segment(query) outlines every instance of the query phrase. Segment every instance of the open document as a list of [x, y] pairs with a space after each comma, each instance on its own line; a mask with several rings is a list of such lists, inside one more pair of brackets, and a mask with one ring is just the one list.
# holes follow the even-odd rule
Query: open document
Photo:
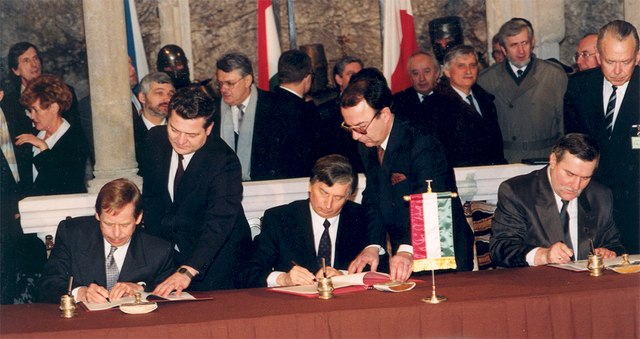
[[[586, 260], [581, 260], [570, 262], [566, 264], [550, 264], [546, 266], [548, 266], [577, 272], [588, 271], [587, 264], [588, 266], [588, 260], [584, 259]], [[615, 258], [604, 259], [604, 265], [606, 269], [613, 269], [621, 267], [623, 260], [621, 256], [618, 256]], [[640, 254], [629, 255], [629, 266], [640, 266]]]
[[[173, 292], [166, 297], [162, 297], [146, 292], [141, 292], [141, 301], [159, 302], [166, 301], [181, 301], [196, 300], [200, 300], [200, 298], [197, 298], [192, 295], [188, 293], [183, 291], [180, 296], [176, 296], [175, 292]], [[97, 311], [106, 310], [112, 308], [117, 307], [123, 304], [132, 303], [136, 302], [134, 296], [130, 296], [128, 297], [124, 297], [114, 301], [105, 303], [96, 303], [82, 302], [88, 311]]]
[[[331, 278], [334, 289], [333, 293], [336, 294], [367, 290], [375, 284], [381, 283], [385, 283], [390, 281], [389, 275], [385, 273], [373, 272], [365, 272], [363, 273], [342, 275], [333, 277]], [[317, 283], [312, 285], [303, 285], [269, 288], [270, 291], [297, 295], [309, 297], [318, 297]]]

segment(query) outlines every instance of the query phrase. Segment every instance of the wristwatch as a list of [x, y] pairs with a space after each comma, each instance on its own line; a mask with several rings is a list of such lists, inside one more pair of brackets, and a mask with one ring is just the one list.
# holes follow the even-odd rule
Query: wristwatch
[[194, 276], [184, 267], [181, 267], [175, 272], [179, 273], [184, 274], [192, 280], [193, 280]]

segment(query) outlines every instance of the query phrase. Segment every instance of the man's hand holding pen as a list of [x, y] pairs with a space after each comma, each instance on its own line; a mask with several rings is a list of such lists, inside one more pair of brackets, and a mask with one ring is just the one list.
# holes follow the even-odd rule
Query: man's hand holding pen
[[104, 303], [122, 298], [123, 297], [133, 295], [135, 291], [140, 291], [144, 290], [144, 287], [138, 284], [125, 282], [117, 282], [110, 291], [96, 283], [92, 283], [85, 287], [79, 287], [77, 295], [77, 302]]
[[[305, 268], [294, 263], [291, 263], [294, 265], [289, 272], [279, 275], [276, 281], [279, 286], [309, 285], [315, 284], [319, 278], [324, 278], [324, 272], [322, 268], [318, 270], [318, 271], [315, 275]], [[339, 270], [335, 269], [331, 267], [326, 267], [326, 278], [344, 274]]]

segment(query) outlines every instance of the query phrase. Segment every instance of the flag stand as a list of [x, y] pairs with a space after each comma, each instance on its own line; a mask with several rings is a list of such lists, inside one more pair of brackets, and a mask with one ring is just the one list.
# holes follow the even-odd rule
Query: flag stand
[[434, 270], [433, 269], [431, 270], [432, 274], [432, 293], [431, 297], [421, 299], [422, 302], [433, 304], [436, 304], [444, 302], [448, 300], [446, 297], [437, 295], [436, 293], [435, 276]]

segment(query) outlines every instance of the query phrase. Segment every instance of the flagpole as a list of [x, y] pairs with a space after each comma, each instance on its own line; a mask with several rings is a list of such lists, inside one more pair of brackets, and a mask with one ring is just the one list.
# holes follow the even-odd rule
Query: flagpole
[[436, 293], [435, 276], [435, 272], [432, 268], [431, 273], [432, 271], [432, 294], [430, 298], [424, 298], [420, 301], [427, 303], [434, 304], [442, 303], [448, 300], [447, 298], [443, 296], [438, 296]]

